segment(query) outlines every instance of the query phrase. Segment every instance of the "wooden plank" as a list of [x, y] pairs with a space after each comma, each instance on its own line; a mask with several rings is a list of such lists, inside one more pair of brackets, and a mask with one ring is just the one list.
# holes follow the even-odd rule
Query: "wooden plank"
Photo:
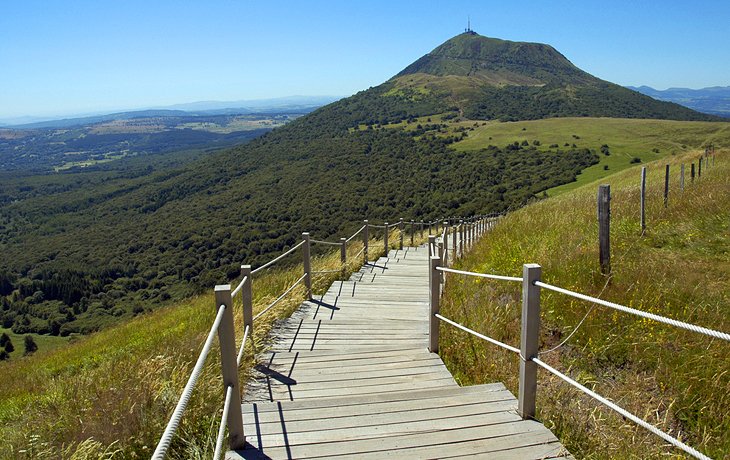
[[[344, 407], [352, 405], [359, 405], [416, 400], [440, 399], [455, 394], [453, 386], [446, 388], [440, 388], [422, 389], [405, 392], [395, 392], [354, 397], [345, 396], [338, 399], [298, 401], [286, 401], [287, 410], [333, 407]], [[458, 393], [462, 395], [467, 394], [486, 394], [490, 392], [500, 392], [506, 390], [502, 383], [479, 385], [458, 388]], [[258, 411], [281, 411], [280, 403], [263, 401], [255, 403]]]

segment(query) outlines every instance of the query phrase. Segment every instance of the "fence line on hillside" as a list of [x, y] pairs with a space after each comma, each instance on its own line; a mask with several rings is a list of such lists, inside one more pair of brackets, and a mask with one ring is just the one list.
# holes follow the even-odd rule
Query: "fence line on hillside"
[[[156, 460], [164, 458], [171, 443], [212, 346], [214, 335], [218, 333], [224, 391], [223, 413], [216, 440], [214, 458], [218, 459], [222, 453], [226, 430], [228, 432], [229, 448], [233, 450], [240, 449], [246, 444], [241, 409], [241, 394], [238, 373], [248, 338], [253, 338], [254, 322], [270, 311], [298, 286], [305, 284], [306, 299], [312, 300], [312, 276], [317, 274], [339, 272], [340, 269], [318, 272], [311, 270], [311, 244], [318, 244], [340, 247], [342, 270], [344, 276], [347, 260], [346, 245], [362, 233], [363, 248], [355, 255], [355, 259], [364, 254], [362, 264], [369, 263], [370, 229], [382, 230], [383, 250], [386, 254], [393, 245], [389, 241], [390, 233], [396, 233], [399, 239], [398, 248], [403, 248], [406, 225], [404, 219], [399, 219], [397, 223], [372, 224], [365, 220], [364, 225], [348, 238], [341, 238], [337, 241], [315, 240], [307, 233], [302, 233], [302, 241], [273, 259], [253, 270], [250, 265], [241, 265], [241, 280], [233, 290], [230, 284], [215, 286], [215, 302], [217, 314], [194, 368], [152, 457]], [[302, 254], [303, 275], [261, 311], [253, 316], [253, 298], [252, 281], [253, 275], [274, 265], [301, 247]], [[235, 334], [233, 316], [233, 301], [236, 295], [241, 295], [243, 323], [243, 338], [237, 353], [235, 349]], [[445, 234], [450, 223], [457, 219], [452, 217], [429, 222], [419, 221], [419, 229], [422, 235], [425, 228], [443, 228]], [[465, 220], [473, 226], [476, 222], [496, 218], [497, 214], [474, 216]], [[416, 222], [412, 220], [410, 224], [411, 242], [415, 239]]]
[[[589, 389], [542, 361], [538, 350], [540, 330], [540, 303], [541, 289], [545, 289], [618, 311], [729, 342], [730, 334], [682, 321], [636, 309], [553, 285], [541, 281], [542, 269], [539, 264], [523, 264], [523, 277], [517, 277], [486, 273], [473, 272], [448, 268], [448, 258], [443, 245], [439, 245], [435, 236], [429, 238], [429, 258], [430, 262], [429, 283], [430, 294], [429, 335], [429, 351], [438, 353], [439, 323], [444, 322], [487, 342], [517, 354], [520, 360], [518, 400], [518, 412], [523, 419], [534, 418], [536, 411], [537, 367], [541, 367], [597, 401], [668, 442], [677, 448], [699, 459], [710, 459], [707, 456], [593, 391]], [[518, 282], [522, 283], [522, 304], [520, 344], [519, 348], [502, 342], [473, 330], [440, 314], [440, 300], [446, 273], [499, 281]], [[644, 214], [646, 167], [642, 171], [642, 227]], [[598, 216], [600, 226], [603, 213], [599, 211]], [[447, 232], [440, 236], [444, 242], [448, 234]], [[705, 170], [711, 162], [705, 158]], [[601, 193], [599, 192], [599, 210], [601, 209]], [[605, 216], [610, 214], [609, 209], [605, 209]], [[665, 183], [665, 201], [668, 188]], [[463, 234], [465, 226], [459, 225]], [[605, 262], [601, 256], [601, 266]], [[607, 202], [611, 198], [603, 197]]]

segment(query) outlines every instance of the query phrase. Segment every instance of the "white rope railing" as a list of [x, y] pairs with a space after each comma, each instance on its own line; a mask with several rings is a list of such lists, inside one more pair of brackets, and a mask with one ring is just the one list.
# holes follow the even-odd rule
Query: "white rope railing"
[[236, 288], [232, 291], [231, 296], [234, 297], [239, 293], [242, 288], [244, 284], [248, 278], [246, 275], [240, 282]]
[[229, 385], [226, 389], [226, 393], [223, 410], [221, 421], [216, 441], [215, 449], [213, 457], [214, 460], [220, 459], [222, 452], [222, 447], [226, 429], [228, 417], [228, 413], [230, 409], [230, 405], [233, 392], [233, 386]]
[[542, 282], [536, 281], [534, 285], [557, 292], [583, 300], [601, 305], [652, 320], [716, 338], [728, 341], [730, 341], [730, 334], [721, 332], [654, 314], [638, 310], [608, 301], [578, 293]]
[[321, 240], [310, 239], [311, 244], [312, 243], [328, 245], [335, 246], [341, 246], [341, 242], [332, 242]]
[[366, 227], [364, 224], [360, 229], [356, 231], [353, 235], [346, 239], [347, 244], [348, 243], [364, 230]]
[[472, 330], [441, 315], [437, 313], [433, 316], [455, 327], [500, 347], [513, 352], [520, 354], [520, 350], [517, 348], [512, 346], [496, 340], [490, 337], [484, 335]]
[[249, 329], [250, 329], [248, 325], [247, 324], [244, 330], [244, 333], [240, 348], [237, 357], [237, 365], [240, 366], [241, 360], [244, 353], [245, 346], [247, 338], [249, 333]]
[[451, 273], [478, 277], [492, 279], [508, 281], [522, 282], [524, 280], [520, 277], [515, 277], [499, 275], [490, 274], [473, 272], [458, 270], [439, 266], [441, 267], [437, 267], [437, 270]]
[[668, 442], [674, 446], [699, 459], [707, 460], [711, 460], [710, 458], [666, 433], [660, 430], [653, 425], [634, 415], [612, 402], [589, 389], [562, 373], [537, 358], [532, 358], [531, 360], [546, 370], [593, 398], [637, 424]]
[[254, 274], [272, 265], [291, 253], [303, 245], [306, 241], [302, 241], [279, 256], [254, 270], [250, 273]]
[[220, 305], [217, 314], [197, 361], [171, 417], [161, 438], [151, 458], [154, 460], [160, 460], [164, 459], [165, 455], [180, 422], [182, 416], [190, 399], [193, 390], [201, 372], [206, 359], [223, 316], [226, 306]]
[[253, 317], [254, 322], [256, 320], [267, 312], [272, 308], [279, 302], [306, 278], [307, 274], [302, 275], [296, 282], [275, 300], [263, 310]]
[[364, 246], [354, 257], [355, 258], [356, 258], [362, 254], [364, 252], [365, 248]]

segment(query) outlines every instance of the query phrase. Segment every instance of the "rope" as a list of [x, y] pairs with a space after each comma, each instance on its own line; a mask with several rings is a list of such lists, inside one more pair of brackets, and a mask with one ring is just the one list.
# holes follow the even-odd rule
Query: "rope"
[[220, 305], [215, 319], [191, 374], [185, 386], [180, 398], [161, 438], [152, 456], [152, 460], [162, 460], [165, 456], [188, 403], [195, 385], [203, 368], [204, 363], [211, 348], [214, 336], [217, 331], [225, 311], [225, 305]]
[[248, 277], [246, 277], [248, 276], [244, 277], [236, 288], [232, 291], [231, 296], [234, 297], [235, 297], [242, 288]]
[[226, 389], [226, 393], [221, 421], [216, 441], [215, 449], [213, 459], [216, 460], [220, 459], [222, 451], [222, 446], [226, 428], [227, 424], [228, 414], [230, 407], [231, 400], [233, 392], [232, 393], [233, 387], [229, 385]]
[[520, 354], [520, 350], [512, 346], [498, 341], [494, 339], [479, 333], [457, 323], [437, 313], [434, 316], [439, 319], [475, 336], [507, 350]]
[[521, 282], [524, 280], [520, 277], [514, 277], [498, 275], [481, 273], [472, 272], [457, 270], [445, 267], [437, 267], [437, 270], [464, 275], [500, 280]]
[[268, 306], [262, 311], [256, 315], [255, 315], [253, 319], [254, 321], [260, 317], [268, 311], [279, 302], [299, 284], [307, 275], [306, 273], [301, 277], [290, 287], [282, 294]]
[[547, 289], [601, 305], [652, 320], [706, 335], [723, 340], [730, 341], [730, 334], [725, 333], [702, 327], [665, 317], [627, 307], [622, 305], [581, 294], [538, 281], [533, 284]]
[[532, 358], [532, 361], [589, 396], [593, 398], [615, 411], [668, 442], [678, 448], [699, 459], [708, 460], [712, 460], [706, 456], [652, 425], [622, 408], [614, 403], [592, 391], [569, 377], [563, 374], [537, 358]]
[[332, 242], [324, 241], [320, 240], [310, 239], [311, 244], [312, 243], [329, 245], [336, 246], [341, 246], [341, 243], [339, 242]]
[[354, 257], [355, 258], [356, 258], [364, 252], [365, 248], [364, 246]]
[[244, 353], [245, 346], [248, 334], [249, 334], [249, 326], [247, 325], [244, 330], [243, 340], [242, 340], [238, 355], [237, 356], [237, 365], [240, 366], [241, 360]]
[[282, 259], [284, 257], [288, 255], [300, 247], [306, 242], [303, 240], [298, 244], [293, 247], [276, 258], [270, 261], [258, 268], [252, 271], [251, 273], [254, 274], [268, 267]]
[[353, 235], [346, 239], [347, 244], [348, 243], [353, 239], [367, 227], [364, 224], [360, 229], [356, 231]]

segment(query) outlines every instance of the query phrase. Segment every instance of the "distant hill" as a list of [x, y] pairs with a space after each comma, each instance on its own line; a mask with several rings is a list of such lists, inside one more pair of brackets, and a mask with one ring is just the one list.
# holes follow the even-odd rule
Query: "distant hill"
[[317, 108], [337, 100], [338, 96], [289, 96], [277, 98], [230, 101], [201, 101], [147, 109], [79, 116], [49, 118], [45, 117], [21, 117], [4, 119], [0, 120], [0, 127], [10, 127], [17, 129], [61, 128], [79, 126], [94, 123], [137, 118], [198, 116], [211, 115], [235, 115], [269, 113], [307, 113]]
[[628, 86], [628, 88], [659, 100], [673, 102], [704, 113], [730, 118], [730, 86], [723, 87], [719, 86], [698, 89], [680, 88], [671, 88], [664, 90], [657, 90], [648, 86], [640, 86], [638, 87]]

